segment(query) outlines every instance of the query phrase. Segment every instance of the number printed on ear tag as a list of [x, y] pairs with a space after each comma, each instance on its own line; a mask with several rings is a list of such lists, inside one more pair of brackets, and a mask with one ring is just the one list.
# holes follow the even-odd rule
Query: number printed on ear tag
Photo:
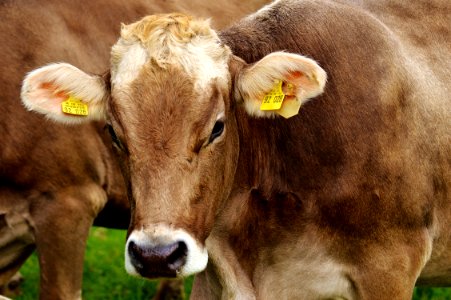
[[260, 107], [260, 110], [277, 110], [281, 108], [285, 95], [282, 90], [282, 86], [283, 82], [281, 80], [277, 80], [276, 84], [272, 90], [265, 96]]
[[83, 116], [87, 116], [88, 114], [88, 105], [84, 103], [80, 100], [72, 96], [69, 96], [66, 100], [61, 103], [62, 109], [63, 112], [67, 114]]

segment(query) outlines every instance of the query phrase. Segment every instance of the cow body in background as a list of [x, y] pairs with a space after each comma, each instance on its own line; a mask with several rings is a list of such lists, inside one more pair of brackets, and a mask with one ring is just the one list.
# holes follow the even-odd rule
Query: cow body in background
[[105, 1], [49, 1], [5, 2], [0, 5], [2, 50], [3, 62], [0, 66], [0, 135], [2, 142], [0, 149], [0, 285], [5, 284], [14, 274], [33, 251], [37, 249], [41, 271], [41, 299], [75, 299], [80, 298], [84, 250], [88, 232], [96, 216], [95, 225], [126, 229], [129, 222], [129, 206], [122, 177], [111, 154], [111, 141], [103, 122], [68, 127], [54, 123], [37, 114], [31, 114], [23, 108], [19, 96], [22, 77], [35, 67], [55, 61], [69, 61], [93, 72], [104, 72], [108, 67], [108, 50], [119, 35], [120, 23], [134, 21], [146, 14], [178, 10], [216, 17], [213, 21], [217, 26], [222, 26], [230, 21], [258, 8], [265, 1], [251, 1], [238, 5], [238, 1], [218, 1], [206, 4], [201, 1], [186, 3], [182, 1]]
[[[124, 158], [123, 168], [133, 205], [131, 222], [126, 248], [126, 266], [129, 273], [146, 277], [181, 277], [197, 273], [192, 298], [201, 299], [411, 299], [414, 284], [451, 285], [451, 245], [451, 148], [450, 139], [451, 31], [449, 27], [450, 2], [443, 0], [402, 3], [398, 1], [309, 1], [279, 0], [217, 34], [205, 20], [179, 14], [155, 15], [121, 28], [121, 37], [112, 48], [110, 78], [89, 74], [69, 64], [54, 64], [34, 70], [24, 80], [22, 99], [27, 108], [41, 112], [57, 121], [83, 123], [93, 119], [107, 119], [118, 154]], [[64, 115], [59, 106], [73, 96], [93, 111], [86, 117]]]

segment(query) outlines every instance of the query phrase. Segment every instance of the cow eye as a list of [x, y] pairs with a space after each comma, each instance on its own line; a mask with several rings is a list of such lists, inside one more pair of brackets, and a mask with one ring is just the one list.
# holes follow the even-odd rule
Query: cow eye
[[105, 125], [107, 126], [108, 130], [114, 145], [118, 148], [122, 150], [124, 149], [122, 144], [116, 134], [113, 128], [110, 124]]
[[221, 136], [222, 132], [223, 134], [225, 124], [224, 123], [222, 120], [218, 120], [214, 125], [212, 132], [209, 139], [209, 143], [213, 142], [217, 137]]

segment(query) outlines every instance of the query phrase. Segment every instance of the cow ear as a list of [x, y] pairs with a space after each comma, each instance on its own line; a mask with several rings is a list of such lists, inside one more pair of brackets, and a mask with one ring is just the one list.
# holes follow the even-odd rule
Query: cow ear
[[24, 79], [21, 92], [21, 98], [24, 105], [27, 109], [39, 112], [45, 115], [49, 118], [64, 123], [81, 123], [92, 120], [104, 120], [106, 117], [106, 102], [109, 96], [109, 91], [106, 83], [103, 77], [98, 75], [90, 75], [69, 64], [60, 63], [58, 64], [53, 64], [39, 68], [29, 73]]
[[[281, 52], [275, 52], [266, 56], [254, 64], [243, 67], [239, 72], [235, 78], [235, 85], [234, 96], [239, 100], [243, 101], [248, 114], [259, 117], [268, 117], [273, 116], [277, 113], [287, 118], [297, 114], [301, 105], [310, 99], [321, 94], [324, 90], [327, 77], [326, 72], [312, 59], [296, 54]], [[283, 94], [283, 98], [279, 96]]]

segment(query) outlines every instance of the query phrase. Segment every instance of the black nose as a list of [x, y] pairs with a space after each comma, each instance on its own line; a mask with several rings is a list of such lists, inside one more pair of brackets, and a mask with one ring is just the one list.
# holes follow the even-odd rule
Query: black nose
[[152, 279], [152, 278], [167, 277], [176, 277], [179, 271], [186, 261], [187, 253], [187, 245], [182, 241], [167, 245], [160, 245], [152, 247], [138, 245], [132, 241], [130, 241], [128, 248], [131, 263], [132, 263], [136, 270], [141, 276]]

